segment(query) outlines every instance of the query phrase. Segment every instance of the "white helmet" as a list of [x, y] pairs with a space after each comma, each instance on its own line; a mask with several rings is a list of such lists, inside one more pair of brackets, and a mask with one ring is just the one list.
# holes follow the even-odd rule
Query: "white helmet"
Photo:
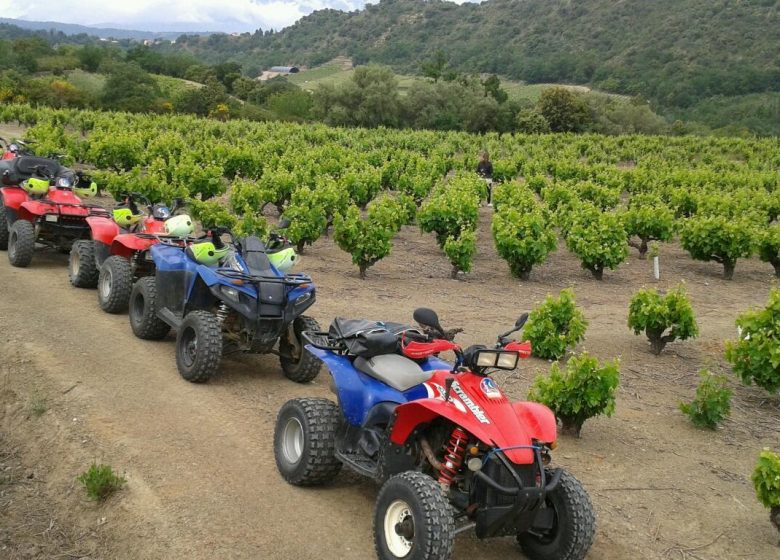
[[194, 230], [192, 219], [187, 215], [182, 214], [170, 218], [165, 221], [165, 230], [167, 235], [179, 237], [186, 237], [192, 234]]

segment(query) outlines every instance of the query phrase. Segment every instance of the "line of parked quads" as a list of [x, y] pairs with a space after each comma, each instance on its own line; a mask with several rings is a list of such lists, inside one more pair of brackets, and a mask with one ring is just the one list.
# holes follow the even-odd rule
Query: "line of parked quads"
[[[204, 382], [217, 373], [223, 355], [236, 351], [277, 354], [286, 377], [301, 384], [314, 380], [324, 361], [331, 374], [331, 389], [338, 399], [298, 398], [286, 402], [277, 415], [273, 447], [278, 470], [287, 482], [304, 487], [329, 483], [345, 466], [381, 484], [374, 516], [375, 549], [379, 559], [442, 560], [450, 557], [456, 534], [473, 530], [479, 539], [513, 536], [527, 558], [535, 560], [579, 560], [585, 558], [593, 542], [596, 522], [590, 498], [578, 480], [564, 469], [551, 466], [551, 453], [557, 446], [557, 421], [550, 409], [533, 402], [511, 402], [490, 376], [497, 370], [515, 370], [519, 359], [531, 356], [531, 344], [514, 340], [528, 316], [524, 314], [491, 345], [474, 345], [462, 350], [431, 309], [414, 310], [415, 326], [386, 322], [336, 318], [325, 333], [305, 312], [315, 303], [315, 287], [309, 275], [291, 272], [296, 254], [283, 234], [284, 223], [264, 241], [256, 237], [235, 238], [226, 228], [215, 228], [198, 237], [181, 201], [154, 204], [139, 194], [125, 192], [112, 212], [81, 200], [98, 192], [90, 177], [62, 166], [56, 157], [35, 157], [23, 143], [3, 143], [4, 152], [0, 167], [0, 249], [6, 249], [11, 265], [27, 268], [39, 247], [69, 253], [68, 275], [74, 287], [97, 288], [99, 306], [109, 314], [128, 311], [132, 330], [140, 339], [165, 339], [172, 327], [176, 332], [176, 360], [179, 373], [190, 382]], [[453, 361], [443, 361], [441, 354], [455, 355]]]

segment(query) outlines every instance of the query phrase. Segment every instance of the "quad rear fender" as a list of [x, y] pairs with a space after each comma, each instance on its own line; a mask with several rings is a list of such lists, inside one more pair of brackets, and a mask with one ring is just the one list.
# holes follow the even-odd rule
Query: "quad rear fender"
[[134, 252], [143, 251], [149, 249], [152, 245], [156, 243], [156, 239], [142, 238], [132, 234], [120, 234], [115, 237], [111, 243], [111, 247], [110, 251], [111, 255], [119, 255], [129, 259], [131, 258]]
[[18, 187], [2, 187], [0, 191], [3, 197], [3, 202], [6, 207], [17, 211], [23, 203], [30, 200], [29, 195], [22, 189]]
[[121, 231], [118, 225], [112, 220], [106, 217], [93, 216], [86, 218], [86, 220], [91, 230], [93, 240], [110, 246], [117, 235], [119, 235]]

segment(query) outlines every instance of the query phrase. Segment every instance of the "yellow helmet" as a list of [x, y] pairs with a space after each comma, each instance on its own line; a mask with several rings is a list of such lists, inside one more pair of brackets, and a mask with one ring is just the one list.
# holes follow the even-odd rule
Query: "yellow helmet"
[[82, 197], [92, 197], [97, 196], [98, 191], [97, 184], [93, 181], [91, 181], [88, 186], [81, 186], [85, 184], [80, 181], [74, 190], [77, 196]]
[[291, 247], [287, 248], [273, 253], [268, 254], [269, 261], [280, 273], [286, 273], [294, 267], [297, 257], [295, 250]]
[[192, 219], [187, 215], [184, 214], [172, 217], [166, 220], [164, 226], [167, 234], [178, 237], [186, 237], [192, 234], [194, 230]]
[[142, 214], [133, 214], [132, 210], [128, 207], [121, 206], [113, 209], [113, 218], [116, 223], [121, 226], [127, 227], [138, 223], [145, 216]]
[[43, 195], [47, 193], [49, 189], [50, 183], [48, 179], [41, 179], [32, 177], [27, 180], [23, 182], [22, 187], [25, 191], [32, 195]]
[[190, 245], [188, 251], [197, 263], [209, 266], [214, 266], [218, 264], [220, 260], [228, 254], [231, 248], [227, 245], [219, 249], [215, 247], [214, 243], [208, 241]]

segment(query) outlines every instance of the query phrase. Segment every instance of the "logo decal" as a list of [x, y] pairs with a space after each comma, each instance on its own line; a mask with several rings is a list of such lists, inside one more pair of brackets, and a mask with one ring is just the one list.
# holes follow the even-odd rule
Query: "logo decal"
[[464, 392], [457, 382], [452, 383], [452, 390], [457, 394], [460, 399], [469, 409], [482, 424], [490, 424], [490, 421], [483, 410], [471, 400], [469, 396]]
[[502, 398], [501, 392], [495, 382], [491, 378], [487, 377], [481, 381], [480, 386], [482, 391], [488, 398], [493, 399], [498, 399]]

